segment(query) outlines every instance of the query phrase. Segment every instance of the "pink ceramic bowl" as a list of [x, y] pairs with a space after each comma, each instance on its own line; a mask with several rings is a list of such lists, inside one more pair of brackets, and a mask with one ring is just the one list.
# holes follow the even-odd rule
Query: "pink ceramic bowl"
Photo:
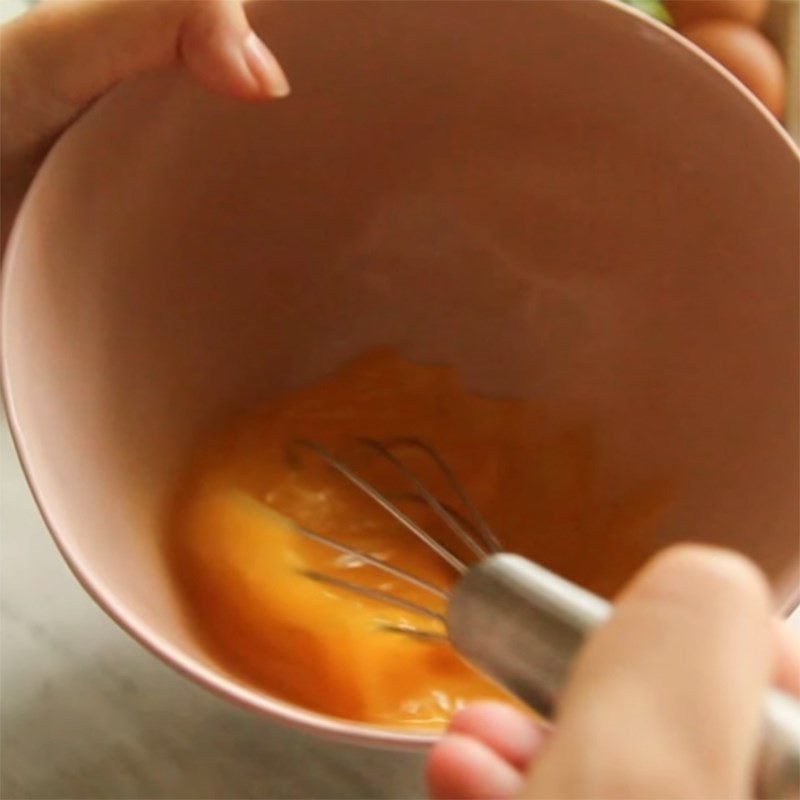
[[[795, 596], [798, 547], [798, 154], [786, 135], [739, 85], [673, 33], [614, 3], [556, 1], [525, 3], [269, 3], [249, 9], [294, 82], [289, 100], [257, 107], [211, 96], [174, 70], [125, 86], [104, 99], [62, 138], [38, 176], [15, 229], [4, 270], [3, 369], [12, 429], [30, 483], [61, 552], [88, 591], [130, 633], [178, 670], [233, 701], [302, 727], [364, 744], [413, 746], [432, 741], [436, 732], [408, 733], [328, 718], [276, 699], [230, 674], [196, 641], [167, 573], [159, 548], [165, 506], [188, 448], [222, 414], [309, 381], [370, 346], [390, 343], [410, 357], [458, 364], [472, 386], [488, 393], [533, 397], [591, 419], [596, 427], [602, 492], [668, 473], [680, 492], [668, 523], [641, 543], [642, 555], [678, 538], [701, 538], [741, 549], [765, 567], [783, 607]], [[609, 541], [597, 569], [621, 581], [620, 544]]]

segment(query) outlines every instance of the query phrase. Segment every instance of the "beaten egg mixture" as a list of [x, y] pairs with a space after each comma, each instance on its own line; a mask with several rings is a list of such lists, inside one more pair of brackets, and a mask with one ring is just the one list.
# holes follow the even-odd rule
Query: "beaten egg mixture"
[[[586, 428], [542, 440], [537, 409], [528, 402], [487, 399], [466, 392], [452, 367], [415, 365], [386, 350], [366, 355], [313, 386], [293, 392], [232, 422], [198, 451], [179, 496], [168, 541], [170, 563], [192, 619], [212, 654], [229, 670], [270, 693], [313, 710], [348, 719], [393, 726], [439, 727], [464, 703], [477, 698], [511, 698], [471, 668], [447, 644], [385, 630], [386, 624], [442, 631], [435, 621], [308, 577], [311, 570], [380, 589], [443, 612], [443, 600], [297, 533], [290, 520], [377, 556], [443, 587], [451, 586], [457, 576], [453, 569], [391, 516], [312, 453], [290, 445], [298, 438], [318, 441], [344, 459], [399, 504], [404, 511], [469, 562], [474, 559], [428, 507], [418, 501], [392, 466], [353, 438], [388, 439], [411, 434], [436, 446], [508, 550], [528, 555], [597, 590], [610, 588], [590, 579], [599, 555], [577, 545], [591, 525], [594, 537], [611, 527], [633, 567], [642, 554], [636, 550], [637, 532], [660, 504], [661, 494], [647, 491], [604, 510], [593, 507], [591, 486], [593, 465], [592, 439]], [[420, 451], [396, 450], [447, 503], [457, 504], [442, 477]]]

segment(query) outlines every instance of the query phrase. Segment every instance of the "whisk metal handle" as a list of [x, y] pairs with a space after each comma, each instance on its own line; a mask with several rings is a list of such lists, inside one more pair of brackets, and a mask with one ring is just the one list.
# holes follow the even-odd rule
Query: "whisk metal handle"
[[[457, 650], [473, 664], [503, 685], [542, 715], [551, 717], [573, 661], [587, 634], [611, 614], [611, 605], [602, 599], [522, 557], [504, 553], [489, 557], [469, 570], [455, 587], [450, 599], [447, 622], [450, 639]], [[764, 733], [756, 774], [756, 793], [759, 798], [777, 800], [796, 798], [800, 781], [800, 703], [779, 690], [770, 690], [765, 704]]]

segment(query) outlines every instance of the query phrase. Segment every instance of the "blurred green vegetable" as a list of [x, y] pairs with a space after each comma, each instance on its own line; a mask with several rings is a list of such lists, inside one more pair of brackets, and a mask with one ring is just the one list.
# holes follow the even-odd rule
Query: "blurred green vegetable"
[[672, 21], [671, 16], [660, 0], [620, 0], [624, 3], [634, 7], [643, 12], [666, 24], [671, 25]]

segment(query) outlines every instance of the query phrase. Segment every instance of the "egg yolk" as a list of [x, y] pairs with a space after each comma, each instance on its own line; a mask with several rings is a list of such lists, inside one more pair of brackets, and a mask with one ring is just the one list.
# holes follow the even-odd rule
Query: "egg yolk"
[[[444, 458], [506, 549], [521, 553], [597, 591], [607, 593], [644, 557], [642, 527], [654, 524], [667, 501], [663, 486], [649, 487], [617, 502], [599, 504], [593, 494], [595, 455], [590, 427], [583, 426], [542, 437], [542, 414], [532, 403], [484, 398], [466, 392], [452, 368], [414, 364], [387, 350], [366, 355], [317, 384], [288, 394], [235, 420], [214, 434], [197, 452], [180, 488], [167, 537], [168, 561], [192, 622], [211, 654], [228, 672], [272, 694], [309, 709], [352, 720], [390, 726], [440, 728], [460, 705], [479, 698], [512, 699], [500, 688], [475, 671], [442, 639], [405, 633], [398, 629], [444, 634], [442, 623], [409, 607], [398, 607], [315, 576], [322, 575], [389, 593], [443, 615], [447, 608], [441, 597], [298, 533], [296, 524], [378, 557], [446, 590], [457, 578], [457, 572], [388, 512], [297, 441], [313, 439], [333, 451], [388, 496], [398, 508], [469, 564], [476, 558], [392, 464], [357, 438], [384, 440], [412, 436], [430, 443]], [[438, 497], [461, 512], [463, 508], [432, 460], [420, 449], [400, 442], [391, 450], [420, 475]], [[613, 536], [614, 570], [598, 570], [599, 541], [606, 552]]]

